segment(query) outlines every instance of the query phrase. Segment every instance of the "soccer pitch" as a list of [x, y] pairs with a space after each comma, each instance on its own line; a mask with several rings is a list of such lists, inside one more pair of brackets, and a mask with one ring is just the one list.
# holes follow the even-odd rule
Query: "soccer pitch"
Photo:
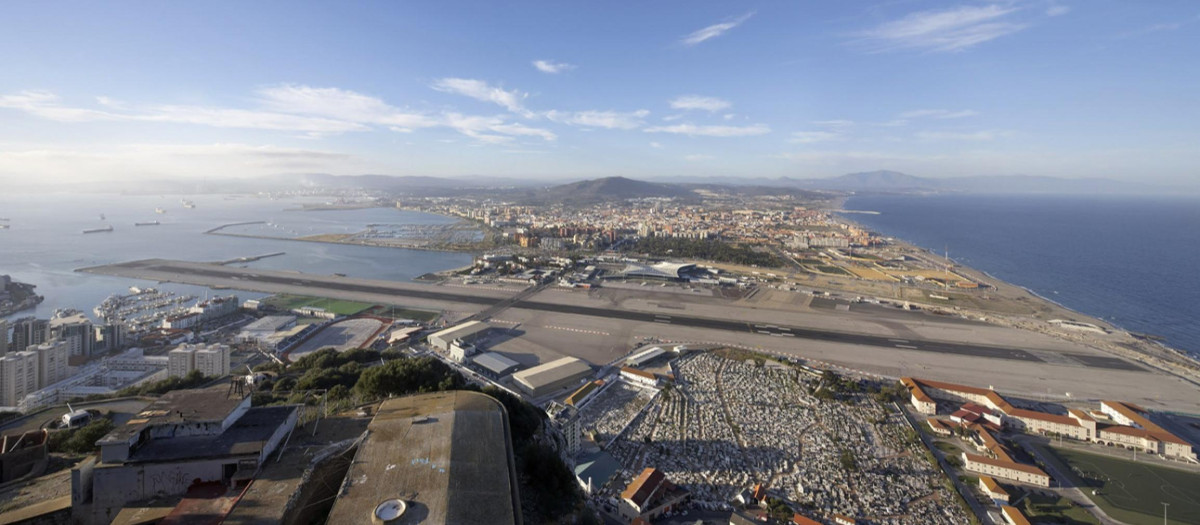
[[[1200, 524], [1200, 473], [1189, 472], [1142, 462], [1137, 462], [1060, 448], [1052, 448], [1053, 452], [1072, 468], [1072, 481], [1084, 491], [1113, 518], [1135, 525], [1156, 525], [1162, 523], [1163, 502], [1168, 503], [1168, 523], [1175, 525]], [[1093, 489], [1098, 489], [1099, 495], [1090, 495]], [[1079, 479], [1081, 474], [1090, 479]]]

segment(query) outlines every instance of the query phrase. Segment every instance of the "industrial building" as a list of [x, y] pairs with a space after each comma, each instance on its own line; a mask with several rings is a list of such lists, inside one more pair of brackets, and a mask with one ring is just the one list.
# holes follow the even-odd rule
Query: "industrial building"
[[593, 372], [589, 364], [575, 357], [564, 357], [557, 360], [515, 373], [512, 376], [518, 387], [527, 394], [533, 397], [539, 397], [553, 392], [564, 387], [577, 384], [580, 380], [589, 376]]
[[254, 477], [267, 458], [284, 440], [295, 426], [299, 411], [299, 406], [251, 407], [251, 398], [229, 393], [227, 384], [204, 389], [181, 390], [167, 393], [145, 408], [126, 424], [118, 427], [99, 440], [100, 454], [77, 465], [71, 472], [71, 506], [75, 522], [87, 524], [108, 523], [127, 504], [152, 498], [180, 496], [192, 488], [208, 484], [222, 485], [227, 488], [243, 485]]
[[470, 362], [476, 370], [493, 379], [497, 379], [509, 374], [519, 369], [521, 365], [517, 362], [508, 358], [501, 354], [493, 352], [487, 352], [476, 355]]
[[667, 353], [667, 351], [661, 347], [656, 346], [637, 353], [626, 359], [625, 364], [630, 367], [639, 367]]
[[1049, 488], [1051, 480], [1050, 476], [1040, 469], [1034, 466], [1001, 459], [996, 459], [985, 456], [963, 452], [962, 457], [963, 465], [966, 470], [999, 478]]
[[325, 523], [438, 523], [454, 525], [484, 523], [500, 525], [521, 523], [520, 502], [506, 410], [498, 401], [484, 394], [467, 391], [450, 391], [389, 399], [380, 405], [356, 454]]
[[445, 351], [449, 351], [452, 344], [456, 341], [461, 341], [464, 343], [473, 343], [483, 338], [491, 327], [486, 323], [479, 321], [471, 321], [466, 323], [460, 324], [434, 333], [428, 336], [429, 344], [435, 348]]
[[239, 341], [250, 343], [266, 343], [269, 337], [280, 331], [295, 326], [297, 318], [294, 316], [266, 316], [243, 327], [238, 336]]
[[622, 277], [626, 278], [641, 279], [653, 279], [673, 281], [682, 281], [687, 279], [687, 273], [695, 269], [695, 264], [662, 262], [656, 263], [649, 265], [633, 263], [628, 263], [621, 273]]

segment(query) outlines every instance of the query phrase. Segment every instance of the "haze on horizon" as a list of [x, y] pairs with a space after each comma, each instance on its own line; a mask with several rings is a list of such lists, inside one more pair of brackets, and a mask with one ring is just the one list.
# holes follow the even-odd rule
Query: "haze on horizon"
[[614, 175], [649, 178], [669, 176], [824, 177], [886, 168], [931, 177], [1018, 174], [1195, 185], [1200, 174], [1200, 60], [1200, 7], [1184, 0], [1147, 3], [1014, 0], [986, 2], [879, 2], [875, 4], [740, 2], [678, 2], [615, 7], [606, 4], [384, 3], [156, 3], [109, 5], [82, 2], [9, 4], [0, 23], [0, 45], [9, 51], [0, 62], [0, 179], [58, 181], [246, 177], [282, 173], [521, 177], [558, 180]]

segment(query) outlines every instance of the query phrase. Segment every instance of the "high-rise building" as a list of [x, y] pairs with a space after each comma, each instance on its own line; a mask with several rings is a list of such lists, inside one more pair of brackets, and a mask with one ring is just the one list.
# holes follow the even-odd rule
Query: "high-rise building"
[[95, 327], [97, 335], [97, 346], [100, 351], [107, 352], [123, 349], [128, 345], [128, 329], [126, 325], [118, 322], [114, 323], [99, 325]]
[[226, 345], [216, 344], [198, 347], [195, 352], [195, 368], [201, 372], [204, 376], [215, 377], [226, 376], [230, 371], [230, 347]]
[[9, 346], [12, 351], [24, 351], [27, 347], [43, 343], [50, 339], [50, 324], [48, 320], [31, 317], [25, 317], [11, 322], [12, 330], [12, 335]]
[[168, 373], [169, 377], [185, 377], [191, 370], [195, 369], [195, 350], [194, 346], [185, 344], [168, 352]]
[[30, 351], [35, 352], [38, 358], [37, 377], [37, 389], [44, 388], [67, 378], [69, 374], [68, 363], [69, 350], [65, 342], [58, 340], [54, 340], [31, 347]]
[[94, 353], [96, 336], [92, 321], [82, 313], [77, 311], [68, 310], [56, 312], [54, 317], [50, 320], [50, 332], [52, 337], [62, 340], [67, 343], [71, 356], [78, 356], [89, 357]]
[[0, 405], [8, 407], [17, 406], [26, 395], [37, 390], [38, 370], [38, 357], [37, 353], [30, 351], [9, 352], [0, 359]]
[[173, 377], [183, 377], [194, 370], [199, 370], [204, 376], [219, 377], [230, 373], [230, 347], [222, 344], [184, 344], [168, 352], [168, 376]]
[[7, 322], [3, 320], [0, 320], [0, 355], [7, 352], [9, 344], [9, 328]]

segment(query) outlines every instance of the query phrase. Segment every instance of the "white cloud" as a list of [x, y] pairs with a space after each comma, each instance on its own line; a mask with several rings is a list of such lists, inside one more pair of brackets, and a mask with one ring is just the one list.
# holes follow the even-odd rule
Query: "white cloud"
[[658, 149], [662, 149], [664, 146], [660, 143], [652, 141], [648, 144], [653, 148]]
[[576, 66], [568, 63], [556, 62], [549, 60], [535, 60], [533, 63], [534, 67], [545, 73], [554, 74], [574, 69], [578, 66]]
[[963, 132], [946, 132], [929, 131], [925, 132], [920, 132], [916, 134], [917, 138], [924, 140], [931, 140], [946, 141], [950, 140], [973, 141], [983, 141], [992, 140], [997, 137], [997, 133], [989, 131]]
[[921, 109], [904, 112], [898, 116], [902, 119], [931, 118], [940, 119], [953, 119], [977, 116], [978, 112], [971, 110], [962, 110], [954, 111], [942, 109]]
[[443, 78], [435, 82], [431, 87], [436, 90], [465, 96], [482, 101], [497, 104], [514, 113], [530, 118], [535, 115], [524, 107], [523, 100], [528, 97], [527, 93], [514, 90], [510, 91], [490, 85], [486, 82], [474, 79], [452, 78]]
[[763, 124], [756, 124], [748, 126], [724, 126], [720, 125], [700, 126], [688, 123], [666, 126], [661, 126], [646, 128], [644, 132], [680, 134], [692, 136], [727, 137], [755, 136], [770, 133], [770, 128]]
[[696, 95], [682, 95], [670, 101], [670, 105], [673, 109], [688, 110], [702, 110], [714, 112], [726, 109], [733, 105], [729, 102], [718, 98]]
[[611, 129], [635, 129], [641, 127], [644, 123], [643, 119], [651, 113], [647, 110], [643, 109], [631, 112], [601, 111], [593, 110], [570, 112], [552, 110], [544, 114], [550, 121], [585, 127]]
[[1019, 9], [1008, 5], [992, 4], [988, 5], [968, 5], [947, 9], [916, 12], [899, 19], [884, 23], [874, 28], [857, 34], [873, 51], [888, 51], [904, 49], [913, 49], [940, 52], [960, 51], [985, 42], [1025, 29], [1027, 24], [1012, 21], [1012, 15]]
[[1070, 12], [1071, 8], [1067, 6], [1061, 5], [1051, 5], [1046, 11], [1046, 16], [1054, 17], [1064, 15]]
[[740, 25], [753, 16], [756, 12], [752, 11], [737, 18], [721, 23], [711, 25], [693, 32], [687, 35], [681, 39], [681, 43], [687, 46], [693, 46], [710, 39], [715, 38]]
[[828, 131], [802, 131], [792, 133], [789, 142], [805, 144], [828, 141], [837, 139], [841, 137], [840, 133]]
[[835, 119], [831, 120], [813, 121], [812, 124], [820, 126], [824, 126], [835, 129], [844, 129], [852, 127], [855, 125], [855, 121], [844, 119]]
[[27, 91], [12, 95], [0, 95], [0, 108], [15, 109], [38, 117], [61, 122], [126, 121], [200, 125], [221, 128], [235, 128], [302, 133], [309, 138], [348, 132], [360, 132], [383, 128], [397, 132], [410, 132], [416, 129], [441, 127], [450, 128], [481, 141], [493, 143], [510, 141], [514, 137], [537, 137], [551, 142], [557, 136], [551, 131], [508, 122], [504, 116], [467, 116], [456, 113], [434, 113], [409, 111], [390, 105], [378, 98], [352, 91], [335, 88], [320, 88], [298, 85], [284, 85], [264, 88], [256, 91], [261, 108], [248, 109], [187, 105], [143, 105], [117, 104], [108, 99], [101, 100], [108, 108], [104, 110], [65, 106], [57, 95], [43, 91]]

